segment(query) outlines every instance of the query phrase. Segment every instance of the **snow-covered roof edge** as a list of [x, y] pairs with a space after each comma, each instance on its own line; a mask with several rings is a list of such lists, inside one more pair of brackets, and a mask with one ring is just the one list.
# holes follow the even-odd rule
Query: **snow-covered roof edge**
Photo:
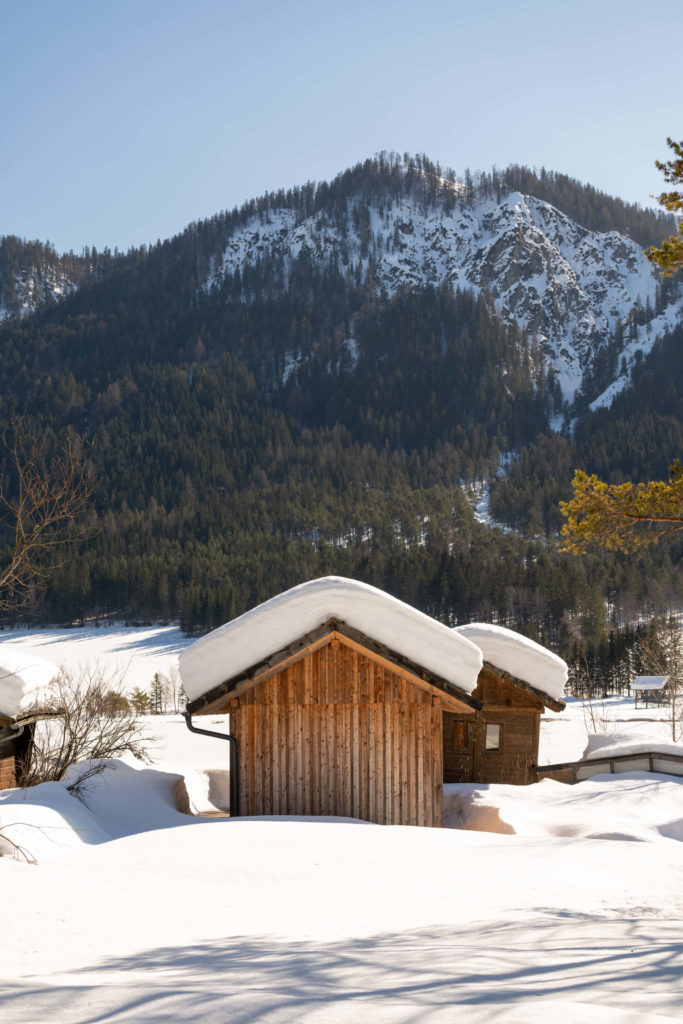
[[534, 641], [514, 631], [498, 625], [482, 623], [472, 623], [454, 628], [454, 632], [469, 639], [479, 647], [486, 661], [533, 687], [553, 700], [562, 701], [568, 676], [567, 664], [555, 654]]
[[185, 691], [191, 703], [215, 687], [247, 670], [330, 620], [336, 618], [426, 669], [469, 694], [475, 689], [483, 657], [477, 646], [429, 616], [376, 588], [354, 580], [331, 576], [310, 581], [290, 589], [254, 608], [198, 640], [179, 655], [179, 669]]
[[664, 689], [668, 682], [669, 676], [637, 676], [631, 684], [631, 689], [639, 691], [654, 690], [659, 690]]
[[37, 701], [44, 697], [51, 682], [58, 673], [56, 666], [28, 651], [20, 650], [15, 647], [0, 642], [0, 716], [13, 719], [22, 714]]

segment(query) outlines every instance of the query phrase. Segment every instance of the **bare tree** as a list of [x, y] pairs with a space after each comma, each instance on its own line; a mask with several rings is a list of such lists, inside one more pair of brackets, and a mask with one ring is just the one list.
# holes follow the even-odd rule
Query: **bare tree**
[[43, 445], [36, 443], [30, 436], [21, 420], [16, 419], [2, 436], [6, 454], [0, 466], [0, 550], [2, 557], [0, 564], [0, 611], [26, 604], [33, 590], [45, 586], [50, 569], [64, 562], [68, 554], [68, 547], [84, 535], [83, 528], [79, 525], [92, 493], [93, 481], [84, 457], [82, 440], [74, 435], [68, 437], [60, 454], [54, 457], [47, 456]]
[[[135, 711], [123, 692], [119, 680], [105, 677], [99, 667], [85, 666], [76, 673], [63, 670], [56, 677], [46, 698], [40, 702], [42, 713], [52, 712], [55, 716], [38, 723], [27, 758], [21, 769], [21, 785], [28, 786], [47, 781], [60, 781], [72, 765], [83, 762], [117, 757], [126, 752], [149, 764], [142, 736], [143, 727], [138, 721]], [[88, 767], [81, 775], [79, 781], [102, 770], [101, 764]]]
[[173, 713], [178, 714], [184, 711], [187, 703], [187, 699], [183, 687], [178, 668], [174, 665], [169, 670], [167, 674], [162, 674], [162, 679]]

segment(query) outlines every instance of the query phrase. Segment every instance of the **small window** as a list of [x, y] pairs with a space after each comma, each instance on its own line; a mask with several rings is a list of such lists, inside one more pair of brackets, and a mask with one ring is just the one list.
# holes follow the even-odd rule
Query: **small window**
[[498, 724], [492, 724], [486, 724], [485, 741], [485, 751], [496, 751], [500, 750], [501, 742], [501, 726]]
[[456, 721], [453, 736], [453, 749], [456, 751], [462, 751], [467, 750], [469, 743], [469, 727], [467, 723], [462, 721]]

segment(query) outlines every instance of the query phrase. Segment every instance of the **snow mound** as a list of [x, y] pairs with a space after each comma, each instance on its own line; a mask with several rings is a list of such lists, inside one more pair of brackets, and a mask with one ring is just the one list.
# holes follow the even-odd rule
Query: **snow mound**
[[0, 850], [5, 855], [14, 853], [17, 858], [39, 861], [50, 860], [71, 849], [86, 845], [104, 843], [113, 837], [82, 803], [70, 794], [63, 783], [49, 782], [27, 789], [13, 789], [0, 791], [0, 835], [9, 841]]
[[104, 826], [111, 837], [116, 838], [148, 831], [173, 827], [187, 823], [187, 817], [176, 808], [174, 789], [180, 779], [180, 775], [153, 769], [135, 767], [120, 759], [109, 759], [101, 761], [91, 761], [72, 766], [65, 775], [64, 786], [69, 785], [92, 766], [101, 766], [101, 772], [87, 780], [80, 794], [80, 798], [98, 823]]
[[[183, 776], [157, 770], [136, 768], [121, 759], [85, 762], [72, 766], [62, 781], [41, 784], [31, 788], [0, 791], [0, 836], [10, 841], [0, 849], [0, 855], [14, 854], [18, 858], [42, 862], [84, 845], [94, 845], [136, 834], [173, 828], [203, 821], [180, 812], [176, 807], [174, 791]], [[92, 767], [102, 769], [83, 783], [77, 797], [66, 788]]]
[[427, 615], [372, 586], [342, 577], [324, 577], [297, 586], [277, 596], [199, 639], [180, 654], [179, 665], [182, 682], [189, 701], [195, 700], [229, 678], [234, 677], [322, 625], [331, 618], [336, 618], [438, 675], [468, 693], [474, 690], [482, 663], [481, 653], [475, 644]]
[[532, 786], [465, 784], [444, 785], [444, 827], [531, 837], [602, 839], [642, 842], [658, 842], [663, 837], [683, 842], [683, 780], [664, 775], [644, 772], [631, 772], [617, 776], [600, 775], [572, 786], [546, 779]]
[[567, 665], [561, 658], [534, 641], [514, 631], [497, 625], [481, 623], [473, 623], [454, 628], [455, 632], [471, 641], [479, 647], [486, 661], [535, 687], [553, 699], [563, 700], [568, 674]]
[[6, 644], [0, 644], [0, 714], [13, 719], [24, 712], [44, 695], [57, 672], [56, 666], [29, 652], [11, 648]]

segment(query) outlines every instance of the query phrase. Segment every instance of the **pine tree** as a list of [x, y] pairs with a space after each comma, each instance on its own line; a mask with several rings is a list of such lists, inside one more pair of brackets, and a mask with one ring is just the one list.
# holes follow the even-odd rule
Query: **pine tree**
[[[661, 193], [658, 198], [659, 204], [672, 213], [679, 215], [678, 235], [671, 235], [663, 241], [660, 247], [653, 246], [645, 252], [647, 257], [661, 268], [664, 276], [671, 276], [683, 267], [683, 192], [674, 190]], [[672, 138], [667, 138], [667, 144], [677, 158], [665, 162], [655, 161], [657, 168], [663, 172], [665, 181], [674, 184], [683, 184], [683, 142], [674, 142]]]

